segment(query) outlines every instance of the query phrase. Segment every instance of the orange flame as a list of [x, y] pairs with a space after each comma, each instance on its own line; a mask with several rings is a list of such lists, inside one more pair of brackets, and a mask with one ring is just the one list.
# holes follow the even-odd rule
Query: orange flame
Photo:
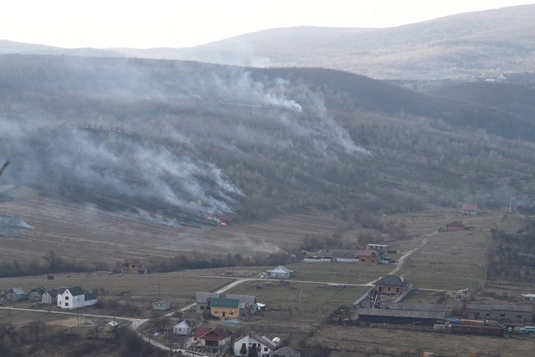
[[227, 224], [223, 222], [221, 222], [221, 226], [222, 225], [226, 226]]

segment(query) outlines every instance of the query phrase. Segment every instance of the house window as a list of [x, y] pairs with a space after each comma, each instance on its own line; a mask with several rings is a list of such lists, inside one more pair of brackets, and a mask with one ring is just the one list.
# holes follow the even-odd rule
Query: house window
[[199, 339], [196, 337], [194, 337], [194, 341], [197, 341]]
[[204, 307], [202, 306], [201, 305], [200, 310], [204, 310]]
[[383, 287], [379, 287], [379, 291], [382, 292], [383, 291]]
[[265, 346], [264, 351], [268, 351], [268, 348], [266, 347]]
[[362, 257], [361, 262], [365, 262], [365, 258], [364, 260]]
[[233, 316], [233, 312], [231, 312], [230, 311], [229, 316]]
[[214, 315], [215, 313], [215, 315], [219, 315], [219, 311], [215, 311]]
[[396, 292], [400, 293], [399, 292], [399, 288], [396, 288]]
[[69, 305], [69, 303], [65, 303], [65, 306], [68, 307]]
[[69, 300], [69, 296], [65, 296], [65, 300]]
[[388, 291], [392, 290], [391, 289], [391, 287], [388, 287]]
[[372, 264], [374, 262], [373, 258], [372, 260]]
[[500, 317], [505, 317], [505, 314], [500, 314]]

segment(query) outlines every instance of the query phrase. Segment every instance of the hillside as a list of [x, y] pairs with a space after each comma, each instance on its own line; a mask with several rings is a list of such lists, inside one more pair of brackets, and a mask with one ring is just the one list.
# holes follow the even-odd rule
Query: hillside
[[322, 28], [306, 27], [271, 29], [243, 35], [209, 44], [188, 49], [152, 49], [148, 50], [116, 49], [137, 57], [177, 59], [243, 65], [257, 65], [277, 67], [318, 67], [339, 69], [380, 79], [420, 79], [465, 78], [484, 75], [498, 75], [502, 73], [531, 71], [535, 69], [534, 55], [535, 31], [535, 5], [525, 5], [478, 12], [459, 14], [424, 22], [391, 28], [377, 29], [342, 28]]
[[2, 55], [0, 59], [3, 70], [0, 75], [1, 160], [10, 159], [12, 163], [2, 177], [2, 184], [24, 185], [38, 190], [40, 195], [87, 207], [101, 209], [126, 217], [169, 226], [218, 226], [266, 218], [279, 214], [311, 211], [391, 213], [422, 209], [427, 203], [451, 205], [460, 200], [496, 206], [512, 200], [522, 202], [532, 186], [534, 123], [520, 115], [522, 111], [509, 112], [504, 108], [415, 92], [376, 80], [343, 72], [323, 69], [256, 69], [176, 61], [56, 56]]

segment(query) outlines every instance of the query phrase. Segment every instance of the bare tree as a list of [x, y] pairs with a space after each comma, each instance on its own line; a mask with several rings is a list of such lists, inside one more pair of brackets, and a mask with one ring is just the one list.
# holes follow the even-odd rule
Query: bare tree
[[53, 249], [50, 249], [47, 254], [46, 254], [42, 257], [46, 262], [48, 266], [48, 267], [53, 273], [63, 262], [63, 261], [62, 257], [58, 256]]

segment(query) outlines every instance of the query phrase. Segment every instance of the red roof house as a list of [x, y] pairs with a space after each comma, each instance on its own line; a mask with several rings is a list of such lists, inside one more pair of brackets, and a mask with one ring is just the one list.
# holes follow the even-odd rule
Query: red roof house
[[191, 337], [193, 341], [193, 344], [203, 346], [221, 347], [225, 345], [230, 339], [231, 334], [220, 328], [214, 328], [200, 327], [192, 333]]
[[366, 250], [361, 250], [359, 253], [359, 262], [365, 264], [372, 264], [377, 265], [380, 257], [379, 258], [379, 254], [376, 250], [372, 250], [364, 249]]
[[477, 204], [470, 204], [464, 203], [466, 204], [462, 204], [462, 213], [466, 215], [476, 215], [477, 213]]
[[125, 274], [135, 274], [133, 275], [142, 274], [146, 274], [147, 270], [138, 260], [134, 259], [130, 259], [125, 261], [126, 262], [122, 264], [122, 273]]

